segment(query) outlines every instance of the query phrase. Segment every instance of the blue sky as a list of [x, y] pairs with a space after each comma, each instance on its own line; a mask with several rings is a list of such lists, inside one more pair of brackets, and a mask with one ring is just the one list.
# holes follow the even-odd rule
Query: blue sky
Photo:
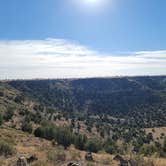
[[[19, 62], [22, 62], [21, 58], [26, 54], [25, 49], [27, 52], [31, 51], [31, 57], [36, 58], [36, 52], [29, 49], [29, 44], [34, 46], [38, 45], [41, 57], [48, 58], [50, 55], [56, 62], [57, 54], [61, 53], [62, 49], [58, 52], [47, 50], [48, 47], [52, 47], [57, 48], [58, 44], [62, 46], [66, 56], [71, 54], [66, 52], [66, 47], [71, 46], [70, 50], [74, 51], [78, 48], [82, 51], [86, 51], [83, 54], [87, 56], [89, 55], [91, 60], [97, 61], [96, 57], [100, 57], [99, 61], [106, 61], [105, 57], [113, 57], [117, 58], [119, 66], [118, 73], [115, 69], [115, 64], [107, 64], [106, 72], [101, 73], [100, 62], [98, 68], [93, 71], [89, 70], [86, 71], [87, 66], [80, 66], [78, 62], [72, 61], [76, 63], [78, 68], [73, 69], [72, 77], [87, 76], [99, 76], [122, 75], [142, 75], [146, 74], [153, 75], [166, 74], [166, 69], [163, 67], [166, 66], [166, 56], [165, 52], [166, 48], [166, 20], [166, 0], [96, 0], [96, 2], [89, 2], [93, 0], [1, 0], [0, 5], [0, 52], [1, 60], [0, 73], [3, 73], [3, 78], [26, 77], [24, 78], [39, 77], [61, 77], [56, 75], [50, 75], [48, 67], [51, 67], [49, 62], [44, 68], [45, 74], [39, 74], [40, 72], [39, 68], [42, 68], [41, 64], [37, 63], [41, 60], [37, 60], [34, 65], [39, 75], [33, 75], [31, 63], [25, 64], [26, 68], [21, 67], [27, 72], [18, 74], [18, 69], [20, 70]], [[131, 68], [125, 69], [128, 56], [129, 57], [134, 58], [142, 54], [139, 58], [145, 55], [145, 51], [149, 55], [149, 60], [146, 64], [145, 69], [140, 66], [136, 66], [132, 73], [130, 72]], [[71, 77], [65, 71], [66, 67], [61, 68], [62, 77]], [[47, 52], [41, 55], [42, 45], [47, 45], [46, 51]], [[155, 57], [157, 60], [152, 63], [159, 66], [151, 66], [149, 61]], [[14, 64], [8, 64], [8, 61], [12, 56], [15, 59]], [[56, 64], [51, 64], [52, 68], [56, 68], [53, 71], [57, 72], [57, 67]], [[15, 58], [17, 50], [20, 50], [20, 57]], [[137, 59], [133, 59], [134, 63], [130, 63], [130, 66], [137, 63]], [[80, 56], [80, 52], [74, 53], [77, 58]], [[14, 70], [9, 70], [13, 65]], [[78, 71], [83, 74], [77, 75]], [[94, 74], [88, 75], [89, 71]], [[122, 59], [124, 55], [127, 59]], [[83, 59], [81, 63], [85, 63]], [[124, 68], [126, 72], [123, 72]], [[18, 49], [13, 49], [18, 47]]]

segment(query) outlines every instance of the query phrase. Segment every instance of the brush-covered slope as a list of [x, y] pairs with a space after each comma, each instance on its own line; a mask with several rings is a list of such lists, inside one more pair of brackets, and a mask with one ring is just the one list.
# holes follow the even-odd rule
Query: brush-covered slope
[[116, 117], [123, 118], [133, 117], [139, 122], [141, 118], [146, 126], [159, 126], [166, 125], [166, 76], [161, 76], [159, 77], [133, 77], [111, 78], [102, 78], [84, 79], [62, 80], [42, 80], [20, 81], [13, 81], [9, 82], [10, 85], [30, 97], [38, 101], [42, 104], [53, 107], [61, 111], [81, 111], [85, 113], [96, 114], [106, 113]]
[[[158, 158], [149, 162], [157, 166], [163, 166], [164, 159], [162, 163], [156, 164], [159, 157], [166, 157], [166, 151], [165, 147], [166, 143], [166, 134], [165, 130], [166, 122], [166, 77], [133, 77], [111, 78], [78, 79], [50, 80], [21, 80], [0, 82], [0, 165], [5, 166], [16, 162], [19, 156], [23, 156], [27, 158], [33, 155], [37, 156], [38, 160], [31, 163], [30, 165], [53, 165], [67, 165], [69, 162], [78, 161], [84, 165], [92, 164], [93, 165], [113, 165], [112, 155], [120, 154], [127, 159], [134, 152], [138, 160], [139, 155], [148, 156], [155, 156]], [[101, 152], [98, 154], [93, 154], [94, 160], [89, 163], [85, 158], [86, 150], [95, 153]], [[146, 166], [147, 165], [143, 158], [136, 163], [144, 161]], [[48, 147], [43, 149], [41, 147]]]

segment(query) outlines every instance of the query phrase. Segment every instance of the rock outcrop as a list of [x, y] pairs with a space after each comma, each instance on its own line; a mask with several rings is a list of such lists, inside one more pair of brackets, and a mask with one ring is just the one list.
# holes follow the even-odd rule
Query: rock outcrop
[[91, 152], [87, 152], [85, 156], [85, 159], [88, 161], [93, 161], [93, 157]]
[[19, 157], [15, 165], [16, 166], [28, 166], [27, 159], [24, 157]]
[[27, 158], [27, 160], [28, 163], [31, 163], [38, 160], [39, 159], [35, 156], [37, 155], [33, 155]]
[[129, 166], [129, 164], [128, 160], [125, 160], [122, 156], [118, 155], [117, 155], [112, 159], [118, 162], [118, 166]]
[[71, 162], [66, 166], [81, 166], [77, 163], [75, 163]]

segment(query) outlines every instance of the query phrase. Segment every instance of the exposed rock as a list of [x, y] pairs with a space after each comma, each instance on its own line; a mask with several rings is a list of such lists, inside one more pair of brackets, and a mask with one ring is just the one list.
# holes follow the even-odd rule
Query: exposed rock
[[135, 161], [130, 159], [128, 162], [129, 162], [129, 166], [138, 166], [138, 163]]
[[71, 162], [66, 166], [81, 166], [77, 163], [75, 163]]
[[91, 152], [87, 152], [85, 156], [85, 159], [88, 161], [93, 161], [93, 157]]
[[118, 162], [118, 166], [129, 166], [129, 164], [127, 160], [123, 159], [123, 157], [119, 155], [117, 155], [112, 159]]
[[124, 160], [122, 156], [118, 155], [117, 155], [112, 159], [117, 161], [121, 160]]
[[25, 157], [22, 157], [18, 158], [18, 159], [15, 166], [28, 166], [27, 159]]
[[27, 162], [30, 163], [31, 163], [38, 160], [39, 159], [35, 156], [37, 155], [34, 155], [30, 156], [28, 159], [27, 157]]

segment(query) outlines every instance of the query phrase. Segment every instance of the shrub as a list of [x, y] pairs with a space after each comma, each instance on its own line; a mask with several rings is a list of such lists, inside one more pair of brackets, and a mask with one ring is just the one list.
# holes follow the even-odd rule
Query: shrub
[[3, 118], [1, 114], [0, 115], [0, 126], [1, 126], [3, 122]]
[[23, 100], [23, 96], [22, 96], [19, 95], [15, 97], [14, 100], [16, 103], [21, 103]]
[[56, 134], [56, 127], [54, 127], [51, 125], [47, 126], [42, 126], [36, 129], [34, 133], [35, 136], [38, 137], [44, 138], [49, 140], [53, 140], [55, 138]]
[[85, 145], [87, 141], [87, 139], [86, 135], [84, 135], [78, 134], [80, 135], [76, 135], [74, 139], [74, 144], [77, 149], [84, 150], [85, 149]]
[[69, 128], [63, 127], [57, 127], [53, 125], [45, 125], [47, 126], [42, 126], [36, 129], [34, 133], [35, 136], [38, 137], [44, 138], [49, 140], [53, 140], [54, 139], [59, 145], [63, 145], [66, 148], [71, 145], [73, 137], [72, 133]]
[[0, 91], [0, 97], [3, 97], [4, 96], [4, 92]]
[[34, 132], [34, 134], [37, 138], [38, 137], [44, 138], [44, 132], [42, 127], [38, 127]]
[[165, 159], [166, 155], [166, 136], [164, 139], [163, 145], [160, 150], [160, 157], [164, 157]]
[[157, 150], [157, 148], [153, 145], [143, 145], [140, 149], [140, 154], [142, 154], [146, 156], [150, 156], [156, 152]]
[[92, 152], [97, 153], [100, 149], [101, 151], [101, 142], [97, 139], [89, 139], [86, 144], [85, 146], [86, 150]]
[[22, 131], [27, 132], [31, 134], [33, 130], [32, 125], [29, 123], [24, 123], [22, 126]]
[[164, 139], [163, 148], [163, 150], [166, 154], [166, 136]]
[[13, 147], [13, 146], [8, 143], [4, 141], [0, 141], [0, 156], [2, 156], [2, 155], [6, 157], [13, 155], [15, 151]]
[[107, 153], [111, 154], [115, 154], [117, 152], [117, 148], [116, 143], [112, 140], [110, 139], [106, 141], [104, 148]]
[[57, 131], [56, 134], [55, 139], [59, 145], [63, 145], [65, 148], [65, 149], [69, 146], [71, 145], [72, 141], [72, 134], [69, 128], [60, 127], [56, 129], [58, 130]]
[[116, 150], [114, 146], [112, 145], [107, 145], [109, 146], [105, 147], [105, 151], [110, 154], [115, 154], [116, 152]]
[[91, 127], [89, 126], [87, 126], [87, 132], [88, 130], [91, 134], [92, 130], [91, 132]]
[[13, 117], [14, 113], [13, 109], [11, 108], [10, 107], [4, 115], [4, 120], [7, 121], [8, 121]]

